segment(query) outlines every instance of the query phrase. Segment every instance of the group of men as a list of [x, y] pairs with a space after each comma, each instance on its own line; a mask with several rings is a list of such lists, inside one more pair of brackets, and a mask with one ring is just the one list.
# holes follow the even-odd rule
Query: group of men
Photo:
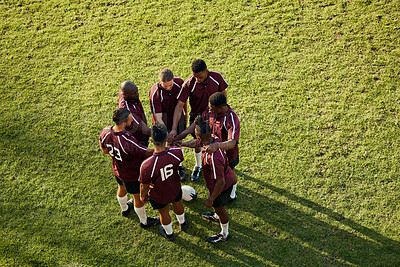
[[[139, 218], [141, 227], [146, 228], [160, 224], [159, 231], [162, 236], [171, 241], [175, 239], [168, 207], [171, 203], [182, 232], [187, 229], [188, 225], [181, 200], [182, 196], [181, 181], [185, 180], [185, 172], [182, 163], [184, 161], [182, 147], [194, 147], [195, 163], [191, 177], [191, 181], [197, 181], [202, 170], [209, 193], [204, 205], [213, 208], [214, 212], [205, 212], [201, 215], [207, 219], [220, 222], [221, 232], [206, 239], [211, 243], [218, 243], [229, 239], [229, 218], [225, 206], [236, 199], [237, 179], [233, 170], [239, 162], [238, 144], [240, 133], [240, 124], [237, 115], [227, 103], [226, 92], [228, 85], [220, 73], [208, 70], [205, 62], [199, 59], [192, 62], [192, 74], [186, 81], [174, 76], [170, 69], [162, 69], [159, 74], [159, 82], [153, 85], [149, 93], [153, 127], [149, 128], [143, 107], [139, 99], [138, 89], [135, 84], [129, 81], [122, 82], [119, 94], [118, 107], [113, 114], [114, 125], [106, 127], [101, 131], [99, 140], [102, 151], [111, 156], [113, 169], [118, 186], [117, 197], [123, 216], [126, 216], [132, 208]], [[146, 216], [145, 202], [150, 202], [152, 208], [158, 210], [160, 217], [152, 218]], [[186, 142], [181, 141], [189, 134], [193, 135], [193, 140]], [[154, 149], [148, 148], [150, 136]], [[191, 110], [189, 115], [187, 111], [188, 98]], [[133, 199], [128, 200], [127, 193], [133, 194]], [[185, 128], [189, 116], [190, 126]]]

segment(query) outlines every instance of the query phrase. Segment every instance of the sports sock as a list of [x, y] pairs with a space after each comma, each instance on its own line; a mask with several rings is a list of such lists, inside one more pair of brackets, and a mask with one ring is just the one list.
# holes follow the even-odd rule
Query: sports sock
[[134, 208], [135, 212], [138, 216], [141, 223], [145, 225], [147, 224], [147, 218], [146, 213], [145, 206], [143, 206], [139, 208], [135, 207]]
[[217, 220], [219, 220], [219, 218], [218, 214], [214, 212], [213, 217]]
[[128, 199], [127, 195], [126, 195], [122, 197], [119, 197], [117, 194], [117, 199], [122, 211], [126, 211], [128, 208], [128, 207], [127, 203]]
[[231, 199], [234, 199], [236, 197], [236, 193], [237, 183], [233, 185], [232, 190], [230, 196]]
[[172, 223], [172, 221], [170, 224], [166, 225], [162, 225], [167, 235], [169, 235], [173, 234]]
[[222, 231], [221, 232], [222, 235], [226, 238], [229, 234], [228, 227], [229, 229], [229, 221], [225, 224], [220, 223]]
[[179, 223], [179, 224], [183, 224], [185, 221], [185, 213], [180, 214], [182, 215], [175, 214], [177, 219]]
[[181, 162], [179, 165], [181, 168], [183, 166]]
[[202, 165], [201, 160], [201, 154], [203, 153], [199, 152], [199, 153], [194, 152], [195, 156], [195, 160], [196, 164], [195, 166], [199, 167], [200, 169]]

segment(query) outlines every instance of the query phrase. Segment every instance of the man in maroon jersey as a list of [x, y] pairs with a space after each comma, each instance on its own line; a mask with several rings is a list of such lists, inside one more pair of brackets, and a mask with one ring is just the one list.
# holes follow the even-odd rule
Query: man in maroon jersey
[[[140, 220], [140, 226], [144, 228], [155, 225], [159, 223], [159, 218], [147, 218], [144, 204], [140, 199], [140, 183], [138, 183], [140, 166], [144, 159], [153, 154], [153, 149], [148, 149], [137, 141], [128, 131], [132, 126], [133, 121], [132, 114], [126, 109], [120, 108], [114, 111], [113, 116], [114, 126], [110, 126], [103, 129], [100, 134], [99, 141], [101, 149], [105, 154], [109, 154], [112, 159], [112, 166], [118, 185], [117, 198], [122, 210], [122, 215], [126, 217], [130, 209], [134, 209]], [[127, 193], [133, 194], [133, 204], [130, 200], [128, 203]]]
[[176, 147], [166, 147], [167, 129], [165, 125], [161, 124], [156, 124], [152, 130], [152, 141], [154, 145], [154, 154], [143, 162], [140, 169], [140, 195], [142, 202], [146, 202], [148, 197], [153, 208], [158, 210], [160, 214], [161, 224], [159, 230], [161, 235], [171, 241], [176, 238], [173, 234], [171, 218], [169, 214], [169, 204], [172, 203], [173, 209], [180, 226], [181, 230], [185, 231], [187, 228], [184, 212], [184, 208], [181, 202], [182, 194], [180, 179], [178, 172], [178, 166], [183, 160], [183, 154], [180, 148]]
[[[204, 178], [209, 191], [209, 195], [205, 202], [205, 206], [213, 208], [218, 217], [211, 217], [214, 218], [218, 218], [221, 226], [221, 232], [206, 239], [211, 243], [216, 243], [225, 241], [231, 237], [228, 230], [229, 226], [229, 217], [225, 207], [229, 203], [230, 195], [233, 185], [238, 180], [229, 165], [225, 151], [218, 149], [213, 153], [207, 153], [207, 146], [220, 142], [219, 138], [212, 135], [211, 132], [210, 125], [200, 116], [198, 116], [195, 122], [196, 125], [195, 132], [197, 139], [180, 144], [183, 146], [194, 147], [203, 147], [202, 154], [202, 163]], [[202, 216], [208, 219], [215, 214], [211, 212], [205, 212]]]
[[[160, 71], [159, 76], [159, 82], [153, 85], [150, 91], [150, 105], [152, 113], [152, 120], [153, 124], [162, 124], [166, 125], [168, 131], [172, 131], [174, 113], [176, 105], [178, 102], [177, 96], [182, 87], [183, 81], [180, 77], [174, 77], [173, 73], [169, 68], [165, 68]], [[181, 110], [181, 115], [179, 121], [177, 130], [179, 134], [186, 128], [187, 114], [187, 105], [184, 105], [183, 113]], [[179, 174], [182, 181], [185, 179], [185, 172], [181, 163], [179, 169]]]
[[133, 121], [132, 128], [130, 131], [133, 136], [143, 145], [148, 146], [148, 140], [151, 133], [151, 129], [147, 127], [147, 120], [141, 103], [139, 98], [139, 94], [137, 86], [131, 81], [126, 81], [121, 84], [121, 88], [119, 92], [118, 107], [120, 108], [124, 108], [130, 111], [132, 115]]
[[[192, 124], [197, 115], [202, 114], [206, 109], [208, 104], [208, 100], [211, 95], [216, 92], [221, 92], [226, 95], [225, 89], [228, 87], [228, 84], [219, 72], [208, 70], [205, 61], [198, 59], [193, 62], [191, 67], [193, 75], [186, 80], [177, 96], [178, 100], [179, 100], [175, 108], [174, 115], [174, 119], [171, 133], [170, 134], [170, 139], [174, 139], [177, 134], [177, 128], [180, 115], [184, 106], [188, 99], [191, 107], [190, 118], [190, 124]], [[201, 169], [201, 152], [198, 148], [194, 151], [196, 164], [194, 167], [191, 177], [192, 181], [197, 181], [199, 177]]]
[[[240, 123], [237, 115], [231, 107], [227, 104], [225, 94], [218, 92], [211, 95], [209, 99], [209, 105], [205, 112], [202, 114], [203, 120], [208, 120], [213, 134], [221, 139], [223, 142], [216, 142], [206, 146], [206, 151], [209, 153], [214, 153], [217, 149], [221, 149], [225, 150], [229, 161], [229, 165], [232, 171], [239, 162], [239, 152], [238, 145], [240, 134]], [[188, 134], [193, 132], [195, 128], [195, 123], [192, 123], [186, 130], [176, 137], [179, 140], [184, 138]], [[236, 200], [236, 192], [237, 184], [234, 184], [230, 202]]]

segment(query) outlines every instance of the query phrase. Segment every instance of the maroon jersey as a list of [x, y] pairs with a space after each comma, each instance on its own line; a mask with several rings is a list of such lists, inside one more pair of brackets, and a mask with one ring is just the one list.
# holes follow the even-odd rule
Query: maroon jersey
[[125, 100], [123, 96], [122, 90], [119, 91], [118, 108], [124, 108], [130, 111], [132, 115], [133, 121], [132, 120], [133, 127], [131, 131], [130, 129], [130, 133], [140, 142], [143, 141], [147, 139], [147, 135], [144, 134], [136, 130], [142, 120], [147, 126], [147, 120], [141, 103], [139, 99], [135, 100]]
[[140, 175], [139, 182], [146, 184], [150, 184], [149, 198], [161, 204], [168, 204], [173, 202], [173, 201], [181, 191], [180, 177], [178, 171], [178, 166], [183, 160], [183, 154], [181, 149], [176, 147], [170, 147], [162, 152], [155, 153], [143, 162], [140, 169]]
[[193, 75], [188, 78], [183, 85], [181, 91], [179, 92], [177, 97], [180, 101], [185, 102], [187, 101], [188, 97], [190, 97], [189, 103], [190, 102], [191, 109], [190, 116], [196, 116], [197, 114], [201, 114], [207, 109], [209, 97], [214, 93], [224, 91], [228, 87], [228, 83], [224, 79], [220, 73], [213, 71], [209, 71], [207, 79], [202, 83], [198, 83]]
[[150, 102], [151, 110], [153, 115], [153, 119], [152, 121], [155, 125], [154, 114], [157, 113], [163, 113], [163, 119], [165, 125], [166, 125], [168, 130], [172, 130], [174, 111], [176, 106], [178, 102], [177, 95], [181, 90], [184, 80], [178, 77], [173, 78], [173, 86], [170, 91], [166, 90], [161, 86], [159, 82], [153, 85], [150, 91]]
[[[215, 185], [217, 179], [225, 179], [225, 185], [223, 191], [227, 189], [233, 184], [234, 180], [234, 174], [232, 170], [229, 166], [229, 163], [225, 151], [220, 149], [211, 154], [205, 152], [204, 148], [202, 151], [202, 161], [203, 173], [207, 188], [212, 195]], [[217, 137], [213, 136], [214, 142], [221, 142], [221, 140]], [[199, 141], [197, 141], [197, 145], [201, 145]]]
[[239, 155], [239, 151], [238, 146], [240, 134], [240, 123], [237, 115], [232, 108], [231, 109], [228, 104], [229, 108], [227, 112], [223, 114], [215, 114], [210, 112], [208, 106], [202, 116], [205, 120], [209, 120], [210, 127], [213, 134], [218, 137], [224, 142], [232, 139], [237, 141], [237, 142], [234, 148], [226, 151], [227, 157], [228, 155], [229, 162], [233, 162]]
[[112, 165], [114, 174], [121, 180], [126, 181], [124, 182], [138, 181], [139, 176], [140, 166], [144, 159], [147, 148], [139, 144], [138, 140], [133, 137], [128, 131], [124, 130], [125, 131], [115, 132], [110, 126], [105, 128], [101, 131], [99, 139], [102, 148], [107, 148], [112, 159]]

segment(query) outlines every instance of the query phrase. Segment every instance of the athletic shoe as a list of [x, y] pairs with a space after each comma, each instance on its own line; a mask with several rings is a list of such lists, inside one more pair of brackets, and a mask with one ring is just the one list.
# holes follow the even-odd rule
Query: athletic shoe
[[179, 166], [178, 169], [178, 171], [181, 181], [184, 181], [185, 179], [185, 171], [183, 166]]
[[147, 217], [147, 224], [140, 223], [140, 226], [143, 228], [148, 228], [152, 226], [156, 226], [156, 225], [160, 224], [160, 219], [158, 217], [150, 218], [152, 217]]
[[186, 231], [188, 227], [187, 221], [185, 219], [185, 222], [181, 224], [180, 223], [180, 227], [181, 231]]
[[201, 170], [201, 167], [195, 166], [191, 175], [191, 180], [194, 182], [196, 182], [199, 178]]
[[159, 227], [159, 231], [161, 235], [169, 241], [174, 241], [175, 239], [175, 237], [173, 233], [170, 235], [166, 234], [165, 230], [161, 224]]
[[124, 211], [121, 212], [121, 213], [123, 217], [127, 217], [129, 213], [132, 209], [134, 209], [133, 199], [130, 199], [127, 203], [128, 209]]
[[235, 197], [236, 198], [231, 198], [228, 200], [228, 204], [233, 202], [236, 201], [237, 198]]
[[202, 215], [203, 218], [213, 221], [218, 222], [219, 220], [219, 219], [218, 215], [213, 212], [203, 212]]
[[225, 237], [220, 233], [218, 234], [217, 234], [207, 238], [207, 240], [209, 243], [213, 243], [213, 244], [226, 241], [227, 240], [231, 238], [232, 237], [228, 234], [229, 235]]

